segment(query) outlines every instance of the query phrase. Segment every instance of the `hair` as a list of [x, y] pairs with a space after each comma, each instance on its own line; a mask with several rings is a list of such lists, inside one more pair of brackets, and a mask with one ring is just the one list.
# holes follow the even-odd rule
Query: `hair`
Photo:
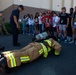
[[33, 13], [32, 15], [31, 13], [30, 18], [32, 17], [33, 20]]
[[3, 13], [1, 10], [0, 13]]
[[62, 7], [62, 11], [64, 8], [66, 11], [66, 7]]
[[24, 19], [26, 15], [24, 15], [23, 17]]

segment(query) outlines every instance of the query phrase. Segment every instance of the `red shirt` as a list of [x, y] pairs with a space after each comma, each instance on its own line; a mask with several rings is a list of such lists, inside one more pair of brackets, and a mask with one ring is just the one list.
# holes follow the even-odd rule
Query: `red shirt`
[[44, 16], [42, 19], [42, 21], [45, 25], [45, 27], [51, 27], [52, 17], [53, 16]]

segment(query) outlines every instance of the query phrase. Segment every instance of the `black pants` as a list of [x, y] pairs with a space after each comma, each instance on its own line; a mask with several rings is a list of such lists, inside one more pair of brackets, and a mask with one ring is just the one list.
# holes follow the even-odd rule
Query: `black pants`
[[13, 37], [13, 45], [16, 45], [18, 42], [18, 28], [17, 30], [16, 25], [12, 24], [11, 25]]

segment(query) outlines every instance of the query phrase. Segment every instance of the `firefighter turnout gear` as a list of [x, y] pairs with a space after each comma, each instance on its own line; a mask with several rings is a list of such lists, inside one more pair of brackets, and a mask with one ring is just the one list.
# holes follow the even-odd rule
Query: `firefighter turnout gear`
[[[54, 54], [57, 55], [59, 55], [61, 50], [61, 45], [53, 39], [51, 38], [43, 41], [45, 42], [43, 43], [42, 41], [41, 43], [35, 42], [29, 44], [23, 48], [19, 50], [14, 50], [10, 51], [2, 52], [3, 56], [5, 57], [7, 61], [6, 60], [7, 64], [7, 65], [9, 68], [13, 68], [21, 65], [21, 63], [26, 63], [31, 62], [35, 60], [41, 56], [41, 55], [45, 58], [47, 58], [48, 54], [51, 50], [52, 48], [56, 50], [55, 51]], [[49, 45], [44, 44], [47, 43]]]

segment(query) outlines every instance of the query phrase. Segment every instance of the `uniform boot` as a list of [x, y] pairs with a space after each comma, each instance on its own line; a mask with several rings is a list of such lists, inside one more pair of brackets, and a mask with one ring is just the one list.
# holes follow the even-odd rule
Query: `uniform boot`
[[0, 51], [2, 51], [6, 48], [5, 47], [0, 45]]
[[5, 57], [3, 56], [5, 55], [0, 54], [0, 71], [10, 73], [11, 72], [7, 65], [7, 61]]

